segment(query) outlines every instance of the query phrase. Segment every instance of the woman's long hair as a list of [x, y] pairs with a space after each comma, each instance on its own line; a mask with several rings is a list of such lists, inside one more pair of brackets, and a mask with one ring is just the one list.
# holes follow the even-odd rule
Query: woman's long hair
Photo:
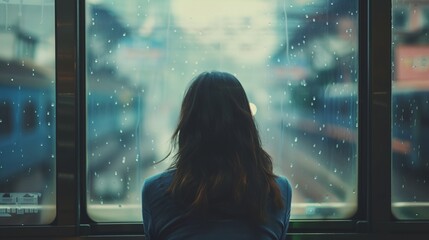
[[168, 191], [177, 199], [198, 213], [219, 213], [224, 206], [237, 210], [237, 212], [228, 212], [233, 217], [243, 217], [258, 223], [265, 221], [268, 201], [274, 201], [275, 208], [282, 208], [283, 206], [279, 189], [276, 183], [271, 158], [262, 148], [260, 138], [254, 121], [246, 94], [241, 84], [233, 75], [223, 72], [215, 71], [211, 72], [203, 72], [195, 78], [185, 94], [181, 108], [180, 120], [172, 138], [173, 149], [177, 150], [170, 168], [176, 170]]

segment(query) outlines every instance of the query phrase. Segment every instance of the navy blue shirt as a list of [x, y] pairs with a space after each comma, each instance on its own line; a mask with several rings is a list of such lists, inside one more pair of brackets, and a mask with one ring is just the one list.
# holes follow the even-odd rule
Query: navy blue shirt
[[[290, 214], [291, 204], [291, 187], [287, 179], [283, 177], [278, 177], [276, 181], [279, 187], [284, 205], [284, 209], [268, 210], [267, 222], [259, 226], [251, 226], [245, 221], [233, 218], [209, 218], [205, 219], [189, 217], [187, 209], [179, 206], [167, 191], [172, 181], [174, 170], [169, 170], [146, 179], [143, 186], [142, 195], [143, 219], [145, 234], [147, 240], [209, 240], [213, 239], [220, 240], [253, 240], [285, 240], [287, 232]], [[267, 209], [275, 209], [273, 205]]]

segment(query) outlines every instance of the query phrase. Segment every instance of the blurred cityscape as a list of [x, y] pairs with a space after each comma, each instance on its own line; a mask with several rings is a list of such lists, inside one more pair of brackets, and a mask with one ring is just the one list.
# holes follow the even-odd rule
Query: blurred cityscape
[[[88, 195], [90, 216], [98, 221], [104, 221], [109, 218], [103, 210], [106, 204], [117, 206], [119, 212], [126, 207], [123, 199], [131, 205], [138, 206], [141, 184], [144, 178], [165, 169], [170, 161], [154, 164], [168, 153], [169, 140], [176, 123], [184, 90], [193, 77], [203, 71], [219, 70], [232, 72], [241, 80], [248, 94], [249, 99], [257, 108], [256, 117], [264, 146], [273, 157], [278, 174], [288, 176], [295, 188], [293, 214], [295, 218], [344, 218], [352, 215], [356, 209], [357, 169], [357, 46], [357, 1], [333, 1], [328, 5], [323, 1], [280, 1], [267, 3], [259, 0], [246, 1], [246, 7], [239, 1], [220, 2], [216, 1], [192, 2], [188, 0], [171, 1], [142, 2], [136, 1], [89, 1], [87, 5], [87, 58], [88, 124], [88, 177], [91, 191]], [[116, 133], [112, 127], [112, 118], [106, 119], [99, 113], [125, 112], [123, 107], [114, 108], [120, 93], [131, 97], [125, 102], [130, 112], [118, 118]], [[104, 101], [95, 97], [96, 92], [106, 93]], [[108, 149], [117, 153], [115, 157], [101, 149]], [[134, 118], [132, 124], [129, 115], [139, 112]], [[118, 146], [124, 151], [115, 151], [111, 146]], [[108, 133], [102, 138], [103, 124]], [[128, 130], [120, 124], [129, 121]], [[129, 139], [133, 147], [122, 139]], [[102, 171], [99, 166], [112, 169]], [[140, 219], [140, 212], [133, 217]], [[112, 86], [105, 87], [108, 80]], [[122, 214], [114, 213], [116, 219]], [[119, 189], [132, 189], [127, 192]]]
[[[143, 179], [167, 168], [171, 159], [158, 163], [168, 152], [172, 133], [178, 118], [183, 93], [192, 78], [203, 71], [218, 70], [232, 72], [241, 81], [257, 111], [255, 116], [264, 146], [273, 158], [276, 173], [288, 177], [294, 188], [292, 219], [341, 219], [351, 217], [357, 211], [358, 131], [358, 84], [359, 78], [358, 1], [332, 0], [328, 1], [292, 0], [265, 1], [261, 0], [202, 1], [182, 0], [139, 1], [135, 0], [87, 0], [85, 5], [86, 85], [87, 207], [89, 216], [98, 222], [127, 221], [141, 221], [141, 188]], [[55, 69], [54, 1], [10, 0], [0, 2], [0, 192], [0, 215], [18, 217], [16, 222], [22, 222], [22, 217], [43, 223], [53, 220], [55, 208], [40, 212], [41, 203], [51, 206], [55, 203]], [[393, 0], [392, 19], [392, 204], [394, 214], [400, 218], [425, 219], [429, 218], [427, 185], [429, 180], [429, 153], [425, 145], [429, 140], [425, 131], [429, 129], [428, 89], [429, 63], [428, 31], [429, 25], [429, 2], [413, 0]], [[13, 212], [9, 199], [16, 194], [32, 199], [32, 215]]]

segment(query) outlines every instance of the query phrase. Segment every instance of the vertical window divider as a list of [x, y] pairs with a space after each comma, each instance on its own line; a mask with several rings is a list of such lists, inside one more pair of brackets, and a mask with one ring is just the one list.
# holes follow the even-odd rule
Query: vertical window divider
[[76, 24], [77, 26], [77, 2], [73, 0], [64, 0], [60, 1], [55, 1], [56, 41], [56, 89], [57, 127], [56, 131], [57, 135], [56, 165], [57, 177], [57, 215], [55, 223], [58, 226], [67, 226], [73, 232], [67, 233], [59, 233], [62, 235], [76, 235], [79, 219], [78, 208], [79, 204], [78, 193], [78, 172], [77, 153], [76, 143], [78, 142], [77, 123], [77, 113], [78, 109], [76, 105], [77, 85], [77, 56], [76, 47], [78, 43]]
[[78, 157], [77, 161], [78, 165], [78, 176], [79, 184], [78, 189], [79, 193], [78, 198], [79, 202], [78, 211], [78, 229], [79, 235], [85, 235], [88, 228], [87, 224], [86, 203], [86, 175], [87, 177], [86, 170], [86, 48], [86, 36], [85, 31], [86, 17], [85, 0], [77, 0], [77, 27], [76, 25], [77, 33], [77, 52], [78, 56], [77, 61], [78, 71], [77, 90], [78, 122], [78, 141], [76, 145], [78, 149], [77, 153]]
[[93, 222], [89, 217], [87, 211], [87, 159], [86, 150], [87, 152], [86, 143], [86, 129], [87, 125], [86, 120], [87, 116], [86, 105], [86, 63], [86, 11], [85, 0], [77, 0], [78, 8], [77, 6], [78, 16], [77, 25], [78, 39], [78, 55], [79, 53], [78, 62], [78, 74], [79, 78], [78, 83], [78, 92], [79, 112], [78, 116], [79, 130], [80, 135], [78, 144], [79, 150], [78, 157], [80, 177], [79, 175], [80, 184], [79, 187], [80, 192], [79, 201], [79, 235], [91, 235]]
[[369, 89], [370, 98], [369, 111], [370, 115], [369, 138], [371, 142], [370, 149], [369, 170], [368, 215], [370, 227], [370, 232], [384, 233], [388, 231], [387, 227], [392, 218], [391, 211], [391, 0], [379, 0], [375, 1], [369, 1], [369, 55], [368, 68], [370, 84]]

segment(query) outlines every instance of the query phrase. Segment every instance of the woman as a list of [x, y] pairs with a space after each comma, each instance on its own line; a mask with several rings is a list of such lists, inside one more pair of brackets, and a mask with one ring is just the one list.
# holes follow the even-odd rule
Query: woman
[[229, 73], [213, 71], [202, 73], [194, 79], [186, 93], [182, 103], [179, 123], [172, 137], [173, 150], [178, 148], [172, 164], [168, 170], [145, 180], [142, 192], [143, 218], [146, 239], [220, 239], [224, 240], [253, 239], [285, 239], [289, 221], [291, 202], [291, 188], [288, 179], [274, 175], [271, 158], [262, 148], [259, 136], [244, 89], [238, 80]]

